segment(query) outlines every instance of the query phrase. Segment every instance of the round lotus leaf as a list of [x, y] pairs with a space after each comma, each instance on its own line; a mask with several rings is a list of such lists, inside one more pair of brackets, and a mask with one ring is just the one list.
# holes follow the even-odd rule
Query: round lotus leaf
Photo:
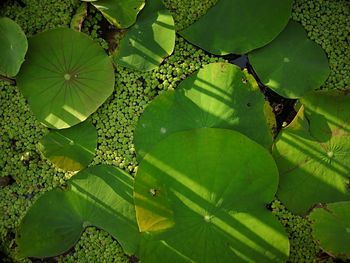
[[309, 216], [312, 222], [313, 235], [315, 239], [319, 241], [321, 248], [329, 254], [337, 258], [350, 259], [350, 202], [339, 202], [337, 203], [333, 203], [327, 204], [313, 210]]
[[274, 198], [278, 183], [278, 173], [276, 165], [272, 157], [266, 149], [238, 132], [224, 129], [208, 128], [204, 128], [175, 133], [160, 141], [144, 158], [139, 166], [134, 185], [134, 195], [137, 221], [140, 231], [145, 233], [140, 248], [140, 261], [145, 262], [159, 262], [160, 257], [165, 262], [239, 262], [243, 261], [268, 262], [282, 262], [287, 259], [289, 251], [289, 244], [288, 239], [281, 225], [265, 206]]
[[67, 128], [83, 121], [99, 107], [111, 94], [114, 88], [114, 69], [111, 61], [102, 48], [85, 34], [66, 28], [57, 28], [36, 35], [29, 39], [29, 49], [24, 63], [17, 80], [17, 85], [28, 101], [31, 109], [39, 121], [48, 127], [58, 129]]
[[67, 182], [68, 186], [66, 190], [56, 189], [44, 193], [30, 208], [24, 217], [18, 230], [16, 239], [18, 246], [18, 251], [21, 256], [26, 257], [37, 257], [39, 258], [55, 256], [63, 253], [73, 246], [78, 240], [85, 227], [92, 225], [105, 230], [118, 240], [126, 253], [133, 254], [138, 249], [139, 241], [139, 233], [137, 227], [135, 216], [135, 210], [133, 200], [133, 181], [132, 177], [121, 170], [112, 166], [106, 165], [100, 165], [88, 168], [80, 172]]
[[180, 32], [180, 35], [193, 44], [213, 54], [220, 55], [225, 55], [230, 53], [239, 54], [244, 54], [267, 44], [273, 40], [284, 28], [287, 24], [291, 14], [293, 0], [268, 0], [264, 1], [258, 0], [219, 0], [217, 4], [210, 9], [206, 15], [205, 15], [192, 25]]
[[0, 19], [0, 74], [7, 77], [14, 77], [18, 73], [21, 66], [24, 60], [25, 55], [27, 51], [28, 46], [27, 39], [24, 33], [19, 25], [15, 22], [8, 18], [4, 17]]
[[280, 35], [268, 45], [249, 54], [249, 60], [260, 79], [265, 85], [272, 89], [280, 95], [289, 98], [300, 98], [306, 93], [319, 88], [326, 80], [330, 72], [327, 56], [321, 47], [317, 44], [309, 39], [306, 32], [302, 26], [296, 22], [290, 21], [288, 25]]
[[161, 0], [152, 0], [147, 2], [145, 7], [140, 14], [135, 25], [128, 30], [119, 44], [113, 55], [113, 59], [115, 63], [126, 67], [142, 71], [149, 71], [159, 66], [163, 60], [173, 52], [175, 44], [175, 30], [174, 21], [170, 11], [167, 10]]
[[138, 158], [142, 158], [155, 145], [162, 139], [175, 132], [197, 128], [210, 127], [233, 129], [239, 131], [257, 142], [270, 149], [272, 145], [272, 135], [271, 126], [275, 125], [275, 121], [272, 110], [260, 92], [258, 85], [251, 75], [232, 64], [219, 62], [207, 65], [181, 83], [175, 91], [168, 91], [154, 99], [145, 110], [138, 122], [134, 135], [134, 141], [137, 152]]
[[350, 94], [346, 92], [326, 91], [318, 91], [310, 94], [302, 99], [301, 101], [304, 106], [299, 110], [298, 114], [290, 125], [281, 132], [277, 138], [273, 148], [273, 153], [280, 172], [280, 180], [279, 189], [277, 194], [280, 200], [294, 213], [304, 214], [317, 203], [325, 203], [350, 200], [349, 182], [350, 166], [350, 121]]
[[92, 124], [84, 122], [70, 128], [59, 130], [51, 130], [47, 135], [43, 137], [39, 143], [38, 148], [48, 160], [59, 168], [70, 171], [77, 171], [84, 168], [93, 160], [97, 144], [97, 133], [96, 129]]
[[[112, 24], [118, 28], [127, 28], [134, 24], [136, 20], [138, 14], [145, 4], [145, 0], [100, 0], [96, 1], [88, 1], [101, 12], [106, 19]], [[87, 0], [82, 0], [85, 1]]]

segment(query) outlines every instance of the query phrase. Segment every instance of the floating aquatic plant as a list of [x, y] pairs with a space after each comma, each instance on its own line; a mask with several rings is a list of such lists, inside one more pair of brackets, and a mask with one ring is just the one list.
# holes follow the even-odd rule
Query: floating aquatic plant
[[318, 240], [322, 249], [331, 255], [331, 256], [346, 260], [346, 259], [350, 259], [350, 202], [349, 201], [345, 202], [341, 202], [325, 204], [318, 207], [314, 209], [311, 213], [309, 217], [312, 222], [313, 234], [316, 240]]
[[84, 1], [89, 2], [102, 13], [105, 18], [112, 24], [118, 28], [127, 28], [134, 24], [136, 20], [137, 14], [141, 11], [145, 4], [145, 0], [81, 0]]
[[[276, 168], [270, 155], [260, 146], [239, 133], [225, 129], [236, 129], [267, 148], [271, 145], [271, 128], [274, 124], [270, 108], [264, 100], [253, 77], [226, 62], [207, 66], [181, 84], [179, 88], [161, 95], [147, 108], [136, 129], [135, 140], [141, 165], [136, 178], [135, 189], [139, 227], [144, 233], [137, 232], [132, 194], [133, 179], [112, 166], [98, 166], [82, 171], [68, 182], [68, 188], [64, 190], [57, 189], [43, 194], [24, 218], [17, 237], [20, 255], [42, 257], [60, 254], [74, 244], [85, 226], [93, 225], [105, 229], [122, 244], [127, 253], [140, 255], [142, 262], [187, 262], [257, 261], [262, 262], [285, 261], [288, 254], [288, 240], [282, 228], [265, 208], [276, 192], [277, 182]], [[286, 24], [292, 1], [265, 1], [263, 5], [257, 1], [221, 0], [205, 17], [182, 33], [193, 43], [215, 54], [244, 53], [273, 42], [248, 55], [262, 82], [285, 97], [299, 98], [307, 91], [320, 87], [327, 76], [328, 68], [326, 58], [293, 22], [273, 41]], [[281, 179], [278, 195], [292, 211], [304, 214], [318, 202], [348, 200], [349, 165], [347, 140], [349, 132], [348, 93], [335, 94], [315, 93], [302, 98], [303, 106], [294, 122], [286, 128], [278, 138], [274, 148]], [[71, 37], [61, 42], [57, 33], [56, 40], [46, 40], [36, 46], [36, 52], [43, 50], [52, 56], [44, 57], [45, 64], [37, 62], [35, 71], [26, 69], [18, 82], [34, 112], [45, 125], [54, 128], [69, 127], [87, 118], [108, 96], [100, 84], [107, 79], [109, 95], [113, 86], [111, 76], [84, 71], [79, 90], [63, 89], [61, 84], [63, 75], [65, 89], [74, 77], [76, 81], [79, 75], [62, 72], [60, 63], [69, 68], [76, 53], [80, 52], [80, 59], [85, 59], [83, 48], [66, 47], [65, 43], [74, 42]], [[111, 1], [97, 0], [92, 2], [110, 22], [120, 28], [122, 23], [130, 24], [113, 57], [115, 63], [138, 70], [153, 70], [173, 51], [175, 35], [172, 17], [159, 1], [149, 1], [135, 21], [143, 1]], [[50, 132], [41, 142], [40, 149], [54, 164], [74, 170], [86, 166], [93, 156], [91, 150], [96, 147], [94, 128], [83, 123], [64, 130]], [[315, 236], [329, 254], [344, 258], [347, 228], [345, 214], [349, 208], [337, 210], [332, 204], [332, 211], [315, 209], [309, 217], [314, 220]], [[74, 21], [75, 29], [80, 30], [86, 9], [82, 8]], [[303, 52], [313, 58], [306, 61], [297, 53], [290, 53], [299, 43]], [[68, 123], [53, 114], [63, 112], [82, 117], [77, 120], [64, 115]], [[96, 57], [79, 68], [98, 64]], [[56, 89], [56, 96], [50, 93], [60, 84], [64, 100]], [[39, 72], [39, 77], [32, 86], [28, 80]], [[240, 21], [227, 12], [233, 6]], [[110, 61], [99, 68], [110, 73]], [[324, 231], [328, 225], [337, 235]], [[203, 127], [219, 127], [224, 129], [195, 129]], [[129, 83], [126, 75], [120, 83]], [[79, 155], [81, 149], [89, 155]], [[332, 215], [341, 210], [336, 219]], [[47, 82], [51, 77], [58, 82]], [[46, 88], [39, 89], [40, 81]], [[274, 67], [267, 68], [276, 59]], [[68, 104], [76, 102], [74, 109]], [[70, 57], [65, 52], [71, 48]], [[84, 107], [90, 109], [80, 114]], [[89, 133], [88, 139], [81, 133]], [[107, 120], [103, 126], [109, 128]], [[229, 27], [220, 25], [228, 22]], [[59, 78], [55, 75], [60, 68]], [[97, 76], [94, 83], [90, 78]], [[108, 136], [114, 132], [108, 129]], [[85, 92], [95, 88], [94, 92]]]
[[143, 71], [148, 71], [158, 67], [163, 60], [173, 52], [175, 44], [175, 30], [174, 21], [170, 11], [167, 10], [161, 0], [152, 0], [147, 2], [145, 7], [141, 12], [137, 19], [136, 23], [125, 33], [113, 55], [114, 62], [120, 65], [130, 68]]
[[96, 129], [91, 123], [84, 122], [70, 128], [59, 130], [51, 130], [47, 135], [43, 137], [39, 143], [38, 148], [48, 160], [58, 167], [65, 170], [72, 171], [77, 171], [84, 168], [92, 161], [97, 145], [97, 133]]
[[327, 78], [330, 72], [327, 56], [322, 48], [314, 42], [310, 40], [302, 26], [296, 22], [290, 21], [288, 25], [280, 35], [268, 45], [262, 48], [249, 53], [249, 60], [260, 79], [265, 85], [272, 89], [280, 95], [289, 98], [300, 98], [306, 93], [314, 90], [320, 88]]
[[137, 220], [140, 231], [145, 233], [140, 246], [140, 261], [145, 262], [174, 262], [239, 262], [243, 261], [262, 262], [282, 262], [287, 259], [289, 251], [289, 242], [283, 228], [265, 205], [273, 200], [278, 184], [278, 170], [272, 157], [266, 149], [238, 132], [223, 129], [203, 128], [175, 133], [162, 140], [143, 158], [135, 178], [134, 193]]
[[286, 0], [282, 1], [276, 0], [269, 0], [261, 2], [260, 0], [219, 0], [207, 13], [196, 22], [179, 33], [190, 42], [211, 53], [218, 55], [223, 55], [231, 53], [238, 54], [244, 54], [261, 47], [272, 41], [284, 28], [287, 24], [291, 14], [293, 0]]
[[80, 32], [84, 21], [87, 16], [88, 12], [88, 6], [86, 2], [83, 2], [77, 9], [74, 15], [71, 20], [70, 27], [76, 31]]
[[85, 227], [90, 226], [95, 226], [103, 229], [109, 232], [122, 246], [125, 252], [129, 254], [135, 253], [138, 247], [139, 241], [139, 235], [135, 219], [135, 214], [133, 202], [133, 181], [132, 177], [119, 169], [108, 165], [98, 165], [81, 171], [67, 182], [67, 189], [55, 189], [43, 194], [33, 205], [23, 219], [19, 228], [17, 236], [18, 252], [20, 256], [43, 258], [62, 254], [76, 243]]
[[83, 121], [99, 107], [111, 94], [114, 88], [114, 69], [111, 61], [102, 48], [86, 35], [67, 28], [57, 28], [36, 35], [29, 39], [29, 49], [24, 63], [17, 79], [18, 86], [21, 91], [28, 101], [31, 109], [39, 121], [48, 127], [58, 129], [67, 128]]
[[149, 151], [162, 139], [176, 132], [192, 129], [206, 127], [211, 127], [233, 129], [241, 132], [267, 148], [270, 148], [272, 144], [272, 133], [271, 126], [276, 125], [271, 107], [265, 102], [264, 98], [260, 93], [258, 85], [251, 75], [232, 64], [220, 62], [207, 65], [185, 80], [177, 87], [176, 91], [168, 91], [155, 99], [145, 110], [138, 122], [135, 132], [134, 141], [138, 156], [140, 159]]
[[16, 76], [24, 60], [25, 55], [27, 51], [28, 46], [27, 39], [24, 33], [19, 25], [11, 19], [3, 16], [0, 20], [0, 75], [7, 77], [12, 77]]
[[278, 136], [273, 148], [273, 153], [280, 172], [280, 178], [279, 189], [277, 194], [280, 200], [294, 213], [304, 214], [317, 203], [324, 203], [350, 200], [349, 182], [350, 160], [350, 122], [350, 95], [348, 92], [326, 91], [320, 91], [309, 94], [300, 100], [303, 105], [298, 114], [291, 124], [284, 129]]

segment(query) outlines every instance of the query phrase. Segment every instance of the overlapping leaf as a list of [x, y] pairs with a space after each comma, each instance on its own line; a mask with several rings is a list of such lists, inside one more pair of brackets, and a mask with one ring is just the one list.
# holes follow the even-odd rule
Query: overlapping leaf
[[190, 42], [211, 53], [218, 55], [223, 55], [231, 53], [238, 54], [244, 54], [269, 43], [280, 33], [287, 24], [291, 14], [292, 4], [293, 0], [267, 0], [263, 1], [259, 0], [219, 0], [217, 4], [209, 10], [207, 14], [205, 15], [192, 25], [179, 33]]
[[155, 145], [162, 139], [175, 132], [197, 128], [206, 127], [212, 127], [233, 129], [241, 132], [267, 148], [270, 148], [272, 144], [272, 136], [271, 127], [275, 122], [271, 108], [267, 104], [259, 90], [257, 83], [251, 75], [237, 67], [228, 63], [212, 63], [204, 67], [196, 73], [182, 82], [175, 91], [170, 91], [158, 97], [148, 106], [138, 122], [134, 136], [134, 141], [139, 159], [141, 158]]
[[322, 248], [324, 250], [334, 257], [345, 259], [350, 259], [350, 201], [346, 202], [342, 202], [326, 204], [321, 207], [314, 209], [310, 215], [310, 219], [312, 220], [313, 235], [315, 239], [319, 241]]
[[158, 67], [163, 60], [172, 53], [175, 45], [175, 30], [174, 21], [170, 11], [167, 10], [161, 0], [150, 0], [140, 14], [135, 25], [130, 28], [126, 33], [124, 37], [120, 42], [113, 56], [114, 62], [123, 66], [142, 71], [148, 71]]
[[292, 211], [296, 213], [305, 213], [314, 205], [321, 202], [323, 203], [350, 200], [349, 182], [350, 168], [350, 95], [348, 92], [324, 91], [319, 91], [304, 97], [301, 101], [304, 106], [300, 110], [297, 116], [289, 126], [281, 132], [276, 141], [274, 146], [273, 153], [280, 172], [280, 179], [279, 190], [277, 194], [283, 203]]
[[34, 257], [48, 257], [61, 254], [66, 251], [76, 243], [85, 227], [92, 225], [103, 229], [110, 233], [122, 246], [125, 252], [129, 254], [133, 254], [137, 251], [139, 243], [139, 235], [135, 218], [135, 213], [133, 199], [133, 179], [126, 173], [112, 166], [104, 165], [100, 165], [94, 167], [88, 168], [80, 172], [69, 181], [67, 190], [56, 189], [43, 194], [32, 206], [23, 219], [19, 228], [17, 235], [18, 252], [21, 256]]
[[281, 225], [265, 207], [273, 198], [277, 189], [278, 179], [278, 171], [273, 159], [266, 149], [238, 132], [223, 129], [203, 128], [175, 133], [160, 142], [145, 156], [140, 165], [135, 179], [134, 194], [137, 220], [140, 230], [146, 233], [140, 249], [140, 258], [142, 262], [171, 262], [239, 262], [243, 261], [262, 262], [282, 262], [286, 260], [289, 250], [289, 244], [288, 239]]
[[70, 171], [77, 171], [82, 169], [88, 165], [92, 161], [97, 145], [97, 132], [94, 126], [91, 124], [85, 122], [69, 128], [61, 130], [52, 130], [45, 136], [41, 140], [38, 147], [45, 157], [59, 168]]
[[326, 54], [321, 47], [309, 39], [305, 31], [301, 25], [296, 22], [291, 21], [282, 33], [273, 41], [268, 45], [249, 54], [249, 60], [262, 82], [280, 95], [289, 98], [300, 98], [306, 93], [314, 90], [320, 88], [327, 78], [330, 71]]
[[81, 0], [84, 1], [91, 2], [91, 4], [97, 8], [109, 22], [118, 28], [127, 28], [134, 24], [136, 20], [138, 13], [141, 11], [145, 4], [145, 0], [98, 0], [94, 1], [88, 0]]

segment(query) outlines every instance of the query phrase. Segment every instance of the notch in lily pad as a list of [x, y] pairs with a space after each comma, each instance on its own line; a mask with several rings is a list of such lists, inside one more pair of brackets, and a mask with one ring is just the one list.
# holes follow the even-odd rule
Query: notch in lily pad
[[287, 24], [291, 14], [292, 8], [292, 0], [269, 0], [265, 1], [257, 0], [221, 0], [196, 22], [187, 28], [181, 31], [180, 35], [193, 44], [215, 55], [238, 54], [244, 54], [261, 47], [272, 41], [284, 28]]
[[138, 122], [134, 135], [134, 141], [139, 160], [156, 145], [159, 141], [176, 132], [197, 128], [210, 127], [233, 129], [242, 133], [269, 149], [272, 147], [272, 127], [275, 126], [275, 119], [271, 108], [265, 100], [259, 90], [258, 84], [251, 75], [234, 65], [227, 63], [220, 62], [207, 65], [181, 83], [175, 91], [168, 91], [154, 99], [145, 110]]
[[15, 77], [18, 73], [23, 62], [27, 51], [28, 45], [27, 39], [24, 33], [19, 25], [11, 19], [3, 16], [0, 20], [0, 73], [0, 77], [3, 76], [7, 78]]
[[111, 95], [114, 89], [114, 69], [111, 60], [100, 46], [85, 34], [66, 28], [57, 28], [35, 35], [29, 39], [29, 49], [27, 53], [26, 60], [22, 67], [17, 79], [17, 84], [20, 90], [28, 101], [30, 107], [37, 119], [49, 128], [58, 129], [68, 128], [85, 120]]
[[314, 206], [319, 203], [326, 203], [350, 200], [350, 193], [348, 185], [350, 178], [349, 174], [350, 168], [350, 122], [350, 93], [346, 91], [318, 91], [309, 94], [301, 99], [302, 106], [294, 120], [286, 128], [281, 131], [274, 144], [273, 151], [273, 155], [279, 168], [280, 178], [279, 189], [277, 195], [280, 200], [285, 204], [288, 209], [295, 213], [301, 214], [305, 214]]
[[273, 200], [278, 184], [278, 170], [272, 157], [266, 149], [238, 132], [224, 129], [203, 128], [174, 133], [157, 144], [142, 160], [135, 178], [134, 193], [137, 221], [140, 231], [145, 233], [140, 245], [140, 261], [145, 262], [159, 262], [160, 257], [165, 262], [209, 262], [213, 263], [250, 261], [255, 262], [283, 262], [287, 259], [289, 251], [289, 241], [282, 226], [265, 205]]
[[78, 171], [86, 167], [93, 160], [97, 144], [97, 132], [95, 127], [87, 121], [69, 128], [60, 130], [52, 130], [40, 140], [38, 147], [44, 156], [52, 163], [59, 168], [69, 171]]
[[136, 223], [133, 199], [133, 178], [123, 171], [115, 167], [107, 165], [98, 165], [81, 171], [68, 181], [66, 190], [56, 189], [47, 192], [40, 196], [31, 207], [22, 220], [17, 232], [16, 241], [18, 245], [18, 252], [20, 256], [42, 258], [55, 256], [63, 253], [70, 249], [79, 239], [85, 227], [90, 226], [95, 226], [103, 229], [112, 235], [121, 245], [126, 253], [131, 255], [137, 252], [140, 238]]
[[308, 38], [307, 34], [303, 27], [298, 22], [290, 21], [288, 25], [280, 35], [268, 45], [249, 54], [249, 60], [260, 79], [266, 86], [272, 89], [280, 95], [289, 98], [300, 98], [305, 94], [320, 88], [328, 77], [330, 70], [327, 57], [323, 49], [317, 44]]
[[158, 67], [166, 57], [172, 54], [175, 46], [175, 29], [174, 20], [169, 10], [167, 10], [161, 0], [151, 0], [146, 3], [145, 7], [141, 12], [137, 19], [136, 23], [130, 28], [127, 31], [120, 41], [118, 46], [112, 55], [114, 62], [119, 65], [133, 69], [143, 71], [149, 71]]

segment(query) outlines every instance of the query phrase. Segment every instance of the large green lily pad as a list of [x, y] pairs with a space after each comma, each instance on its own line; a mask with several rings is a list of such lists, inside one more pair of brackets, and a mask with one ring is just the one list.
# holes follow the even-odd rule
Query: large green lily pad
[[276, 141], [273, 149], [273, 153], [280, 172], [280, 180], [278, 196], [288, 209], [295, 213], [305, 214], [314, 204], [350, 200], [349, 182], [350, 174], [350, 96], [349, 92], [332, 92], [320, 91], [312, 93], [301, 100], [304, 106], [299, 110], [298, 114], [291, 124], [281, 132]]
[[97, 145], [97, 132], [95, 127], [89, 123], [85, 122], [69, 128], [61, 130], [51, 130], [47, 135], [43, 137], [39, 143], [38, 148], [48, 160], [61, 169], [72, 171], [77, 171], [86, 167], [92, 160], [94, 156]]
[[0, 75], [8, 77], [12, 77], [16, 76], [24, 60], [25, 55], [27, 51], [28, 46], [27, 39], [24, 33], [18, 24], [12, 20], [6, 17], [0, 18], [0, 73]]
[[231, 53], [238, 54], [244, 54], [267, 44], [273, 40], [283, 29], [287, 24], [291, 14], [293, 0], [268, 0], [264, 1], [258, 0], [219, 0], [217, 4], [210, 9], [207, 14], [192, 25], [180, 32], [183, 37], [190, 42], [211, 53], [218, 55], [223, 55]]
[[54, 256], [65, 252], [77, 242], [84, 228], [92, 225], [103, 229], [110, 233], [122, 246], [125, 252], [132, 255], [138, 249], [139, 241], [139, 235], [135, 218], [135, 210], [133, 200], [133, 178], [121, 170], [112, 166], [104, 165], [99, 165], [94, 167], [88, 168], [80, 172], [68, 181], [68, 189], [65, 190], [57, 189], [44, 193], [33, 205], [29, 210], [23, 219], [18, 230], [17, 237], [18, 251], [20, 256], [27, 257], [36, 257], [40, 258]]
[[296, 22], [290, 21], [288, 25], [282, 33], [273, 41], [268, 45], [249, 54], [249, 60], [262, 82], [280, 95], [289, 98], [300, 98], [306, 93], [319, 88], [326, 80], [330, 72], [327, 56], [321, 47], [317, 44], [309, 39], [306, 32], [301, 25]]
[[24, 63], [17, 80], [18, 87], [27, 99], [31, 109], [39, 121], [48, 127], [58, 129], [67, 128], [83, 121], [91, 114], [110, 96], [114, 89], [114, 70], [110, 59], [101, 47], [85, 34], [66, 28], [57, 28], [36, 35], [29, 39], [29, 49]]
[[319, 241], [320, 245], [324, 251], [337, 258], [350, 259], [350, 202], [339, 202], [335, 203], [326, 204], [321, 207], [317, 208], [313, 210], [309, 217], [312, 221], [312, 225], [313, 233], [314, 238]]
[[[119, 28], [127, 28], [134, 24], [136, 20], [138, 13], [141, 11], [145, 4], [145, 0], [100, 0], [96, 1], [88, 1], [97, 8], [110, 23]], [[85, 1], [87, 0], [82, 0]]]
[[133, 26], [127, 31], [113, 55], [114, 62], [126, 67], [142, 71], [148, 71], [158, 67], [163, 60], [173, 52], [175, 44], [175, 30], [174, 21], [170, 11], [167, 10], [161, 0], [149, 0], [140, 14], [135, 25]]
[[278, 173], [277, 168], [272, 157], [266, 149], [238, 132], [222, 129], [206, 128], [175, 133], [160, 142], [144, 158], [140, 164], [135, 180], [134, 193], [137, 220], [140, 231], [145, 232], [145, 237], [140, 248], [140, 258], [142, 262], [159, 262], [160, 257], [165, 262], [239, 262], [243, 261], [260, 262], [281, 262], [287, 259], [289, 248], [288, 239], [281, 225], [265, 206], [272, 200], [277, 189], [278, 181]]
[[270, 149], [272, 144], [272, 134], [271, 127], [275, 122], [271, 108], [265, 101], [254, 78], [245, 71], [232, 64], [219, 62], [221, 63], [213, 63], [205, 66], [196, 73], [182, 82], [175, 91], [169, 91], [157, 97], [145, 110], [138, 122], [134, 135], [134, 141], [136, 148], [138, 157], [141, 159], [155, 145], [162, 139], [175, 132], [197, 128], [210, 127], [233, 129], [241, 132], [257, 142]]

